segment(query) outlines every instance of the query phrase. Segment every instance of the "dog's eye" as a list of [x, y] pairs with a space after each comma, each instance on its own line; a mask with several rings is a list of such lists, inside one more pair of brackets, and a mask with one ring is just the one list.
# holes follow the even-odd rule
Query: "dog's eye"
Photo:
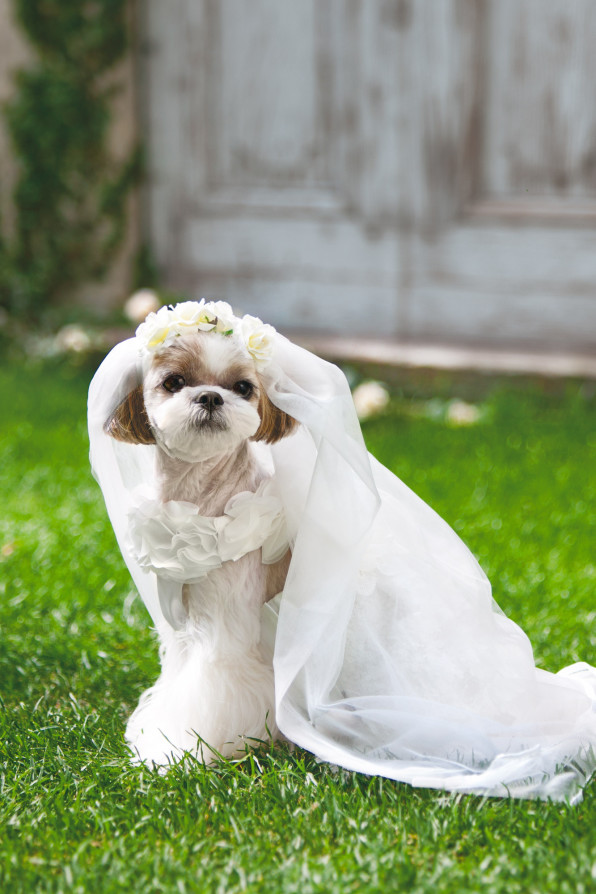
[[254, 390], [254, 386], [249, 381], [242, 380], [238, 382], [233, 386], [234, 392], [245, 398], [249, 398], [252, 394]]
[[180, 391], [185, 385], [185, 379], [180, 375], [175, 374], [169, 376], [164, 380], [162, 384], [163, 388], [169, 392], [174, 393]]

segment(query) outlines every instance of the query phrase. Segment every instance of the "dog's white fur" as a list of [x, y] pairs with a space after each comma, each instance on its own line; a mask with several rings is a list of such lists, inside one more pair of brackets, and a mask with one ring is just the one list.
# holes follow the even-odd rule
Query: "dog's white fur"
[[[276, 738], [273, 668], [260, 649], [260, 621], [262, 604], [282, 589], [289, 561], [289, 553], [273, 566], [262, 565], [260, 548], [211, 572], [198, 583], [183, 585], [183, 601], [188, 617], [184, 630], [175, 630], [165, 622], [159, 627], [161, 672], [157, 683], [143, 694], [127, 725], [126, 739], [141, 760], [158, 765], [168, 764], [188, 751], [209, 763], [217, 753], [227, 756], [244, 751], [246, 741]], [[265, 395], [253, 365], [231, 338], [200, 332], [182, 338], [156, 355], [139, 392], [126, 400], [106, 423], [106, 432], [123, 441], [157, 444], [157, 475], [161, 500], [182, 500], [195, 503], [203, 516], [220, 516], [230, 497], [242, 491], [254, 491], [268, 474], [259, 461], [251, 438], [274, 441], [291, 431], [294, 422], [272, 406]], [[209, 409], [201, 400], [206, 391], [218, 395], [218, 405]], [[238, 382], [248, 382], [254, 387], [249, 397], [237, 392]], [[181, 384], [171, 376], [182, 376], [185, 384]], [[164, 383], [177, 386], [172, 393]]]

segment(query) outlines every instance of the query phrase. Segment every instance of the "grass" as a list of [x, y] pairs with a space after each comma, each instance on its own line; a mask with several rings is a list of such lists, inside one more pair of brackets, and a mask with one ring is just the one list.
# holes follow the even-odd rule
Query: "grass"
[[[88, 372], [56, 364], [0, 366], [1, 435], [0, 440], [0, 589], [2, 612], [0, 647], [0, 890], [8, 892], [82, 891], [203, 892], [379, 892], [384, 891], [589, 892], [596, 884], [596, 789], [593, 782], [579, 806], [449, 796], [330, 768], [303, 751], [278, 746], [207, 770], [196, 764], [177, 767], [164, 777], [130, 765], [122, 737], [125, 719], [157, 671], [157, 654], [144, 609], [134, 595], [106, 517], [100, 493], [89, 475], [84, 415]], [[456, 528], [492, 578], [497, 601], [531, 635], [539, 665], [554, 669], [581, 658], [596, 663], [593, 537], [596, 507], [596, 403], [586, 387], [572, 383], [558, 395], [537, 387], [502, 387], [485, 397], [479, 425], [450, 427], [434, 404], [396, 399], [388, 412], [364, 425], [369, 447]]]

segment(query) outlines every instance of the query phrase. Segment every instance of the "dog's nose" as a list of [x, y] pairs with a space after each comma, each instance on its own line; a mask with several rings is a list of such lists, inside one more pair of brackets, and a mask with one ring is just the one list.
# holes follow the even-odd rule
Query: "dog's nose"
[[194, 397], [194, 401], [202, 406], [210, 412], [216, 407], [222, 406], [224, 402], [223, 397], [218, 392], [212, 391], [203, 391]]

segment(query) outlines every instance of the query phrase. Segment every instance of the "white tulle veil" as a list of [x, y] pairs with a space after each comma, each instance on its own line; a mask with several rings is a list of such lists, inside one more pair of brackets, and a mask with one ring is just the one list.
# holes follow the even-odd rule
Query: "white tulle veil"
[[[576, 799], [596, 766], [596, 669], [579, 663], [555, 675], [536, 668], [528, 638], [493, 603], [489, 582], [471, 553], [443, 520], [366, 451], [347, 382], [339, 369], [275, 334], [272, 358], [262, 373], [271, 402], [302, 423], [296, 433], [271, 446], [257, 445], [268, 453], [284, 508], [293, 557], [284, 591], [263, 609], [263, 642], [273, 650], [278, 727], [290, 740], [329, 762], [369, 774], [379, 774], [414, 785], [487, 795]], [[89, 396], [89, 425], [92, 469], [103, 491], [108, 512], [128, 568], [157, 628], [168, 623], [159, 599], [156, 575], [140, 568], [126, 531], [135, 488], [153, 480], [154, 447], [124, 444], [107, 437], [102, 427], [120, 401], [141, 381], [144, 360], [136, 337], [114, 347], [92, 381]]]

